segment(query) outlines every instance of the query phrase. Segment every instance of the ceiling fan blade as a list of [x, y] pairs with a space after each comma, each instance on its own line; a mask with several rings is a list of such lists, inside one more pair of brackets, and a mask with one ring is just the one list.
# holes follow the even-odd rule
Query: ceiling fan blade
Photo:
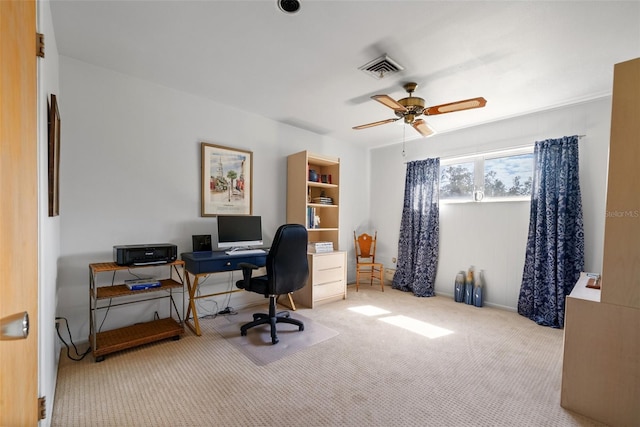
[[425, 115], [434, 115], [465, 110], [469, 109], [480, 108], [485, 106], [487, 101], [482, 97], [477, 97], [479, 98], [474, 98], [450, 103], [433, 106], [426, 108], [423, 113]]
[[401, 118], [391, 118], [393, 119], [388, 119], [367, 124], [356, 126], [355, 125], [352, 129], [358, 130], [376, 126], [388, 123], [394, 122], [400, 119]]
[[436, 133], [434, 129], [433, 129], [422, 119], [416, 119], [412, 124], [415, 130], [419, 132], [422, 136], [426, 137], [432, 135]]
[[406, 107], [400, 104], [392, 98], [387, 95], [375, 95], [371, 97], [371, 98], [394, 110], [395, 111], [403, 111], [401, 112], [408, 111]]

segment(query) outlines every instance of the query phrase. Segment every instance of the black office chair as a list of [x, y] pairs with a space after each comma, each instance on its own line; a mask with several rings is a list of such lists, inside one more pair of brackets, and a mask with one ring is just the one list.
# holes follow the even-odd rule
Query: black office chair
[[308, 239], [306, 227], [298, 224], [286, 224], [279, 227], [277, 231], [267, 257], [266, 263], [267, 275], [258, 277], [251, 277], [252, 271], [259, 267], [248, 263], [240, 263], [243, 273], [244, 279], [237, 282], [236, 286], [241, 289], [262, 294], [270, 299], [269, 304], [269, 313], [253, 313], [253, 321], [241, 326], [241, 335], [245, 337], [249, 328], [264, 324], [270, 324], [272, 344], [278, 343], [276, 324], [282, 322], [297, 325], [300, 331], [304, 331], [304, 325], [301, 321], [290, 318], [289, 312], [276, 312], [276, 299], [278, 295], [288, 294], [304, 287], [308, 278], [307, 243]]

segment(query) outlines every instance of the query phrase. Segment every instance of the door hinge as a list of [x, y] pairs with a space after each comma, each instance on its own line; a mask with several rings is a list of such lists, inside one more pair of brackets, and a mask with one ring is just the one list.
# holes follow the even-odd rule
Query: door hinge
[[45, 49], [44, 34], [40, 33], [36, 33], [36, 55], [39, 57], [44, 58], [45, 56]]
[[42, 420], [46, 418], [46, 396], [44, 396], [38, 398], [38, 421]]

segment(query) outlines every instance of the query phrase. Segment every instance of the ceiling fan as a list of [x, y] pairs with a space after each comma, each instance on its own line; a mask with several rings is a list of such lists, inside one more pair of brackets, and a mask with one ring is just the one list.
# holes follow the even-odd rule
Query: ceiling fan
[[482, 97], [475, 98], [444, 104], [427, 107], [425, 107], [425, 99], [412, 96], [418, 84], [411, 82], [403, 85], [403, 88], [408, 92], [409, 96], [396, 101], [387, 95], [374, 95], [371, 98], [394, 110], [397, 117], [352, 127], [357, 130], [394, 122], [403, 118], [405, 123], [410, 125], [423, 136], [430, 136], [436, 132], [428, 125], [426, 121], [418, 117], [422, 115], [428, 116], [484, 107], [487, 101]]

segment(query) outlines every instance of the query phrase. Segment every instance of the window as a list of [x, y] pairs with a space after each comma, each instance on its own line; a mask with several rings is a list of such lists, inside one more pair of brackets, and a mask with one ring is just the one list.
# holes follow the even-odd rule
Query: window
[[483, 188], [485, 197], [507, 197], [530, 196], [533, 176], [533, 153], [519, 155], [498, 157], [484, 160], [484, 186]]
[[474, 162], [466, 162], [440, 166], [440, 199], [455, 199], [468, 200], [472, 199], [475, 185], [474, 174]]
[[530, 198], [533, 175], [533, 146], [529, 148], [482, 154], [460, 158], [441, 160], [440, 175], [440, 200], [447, 202], [489, 201], [510, 200], [521, 200]]

